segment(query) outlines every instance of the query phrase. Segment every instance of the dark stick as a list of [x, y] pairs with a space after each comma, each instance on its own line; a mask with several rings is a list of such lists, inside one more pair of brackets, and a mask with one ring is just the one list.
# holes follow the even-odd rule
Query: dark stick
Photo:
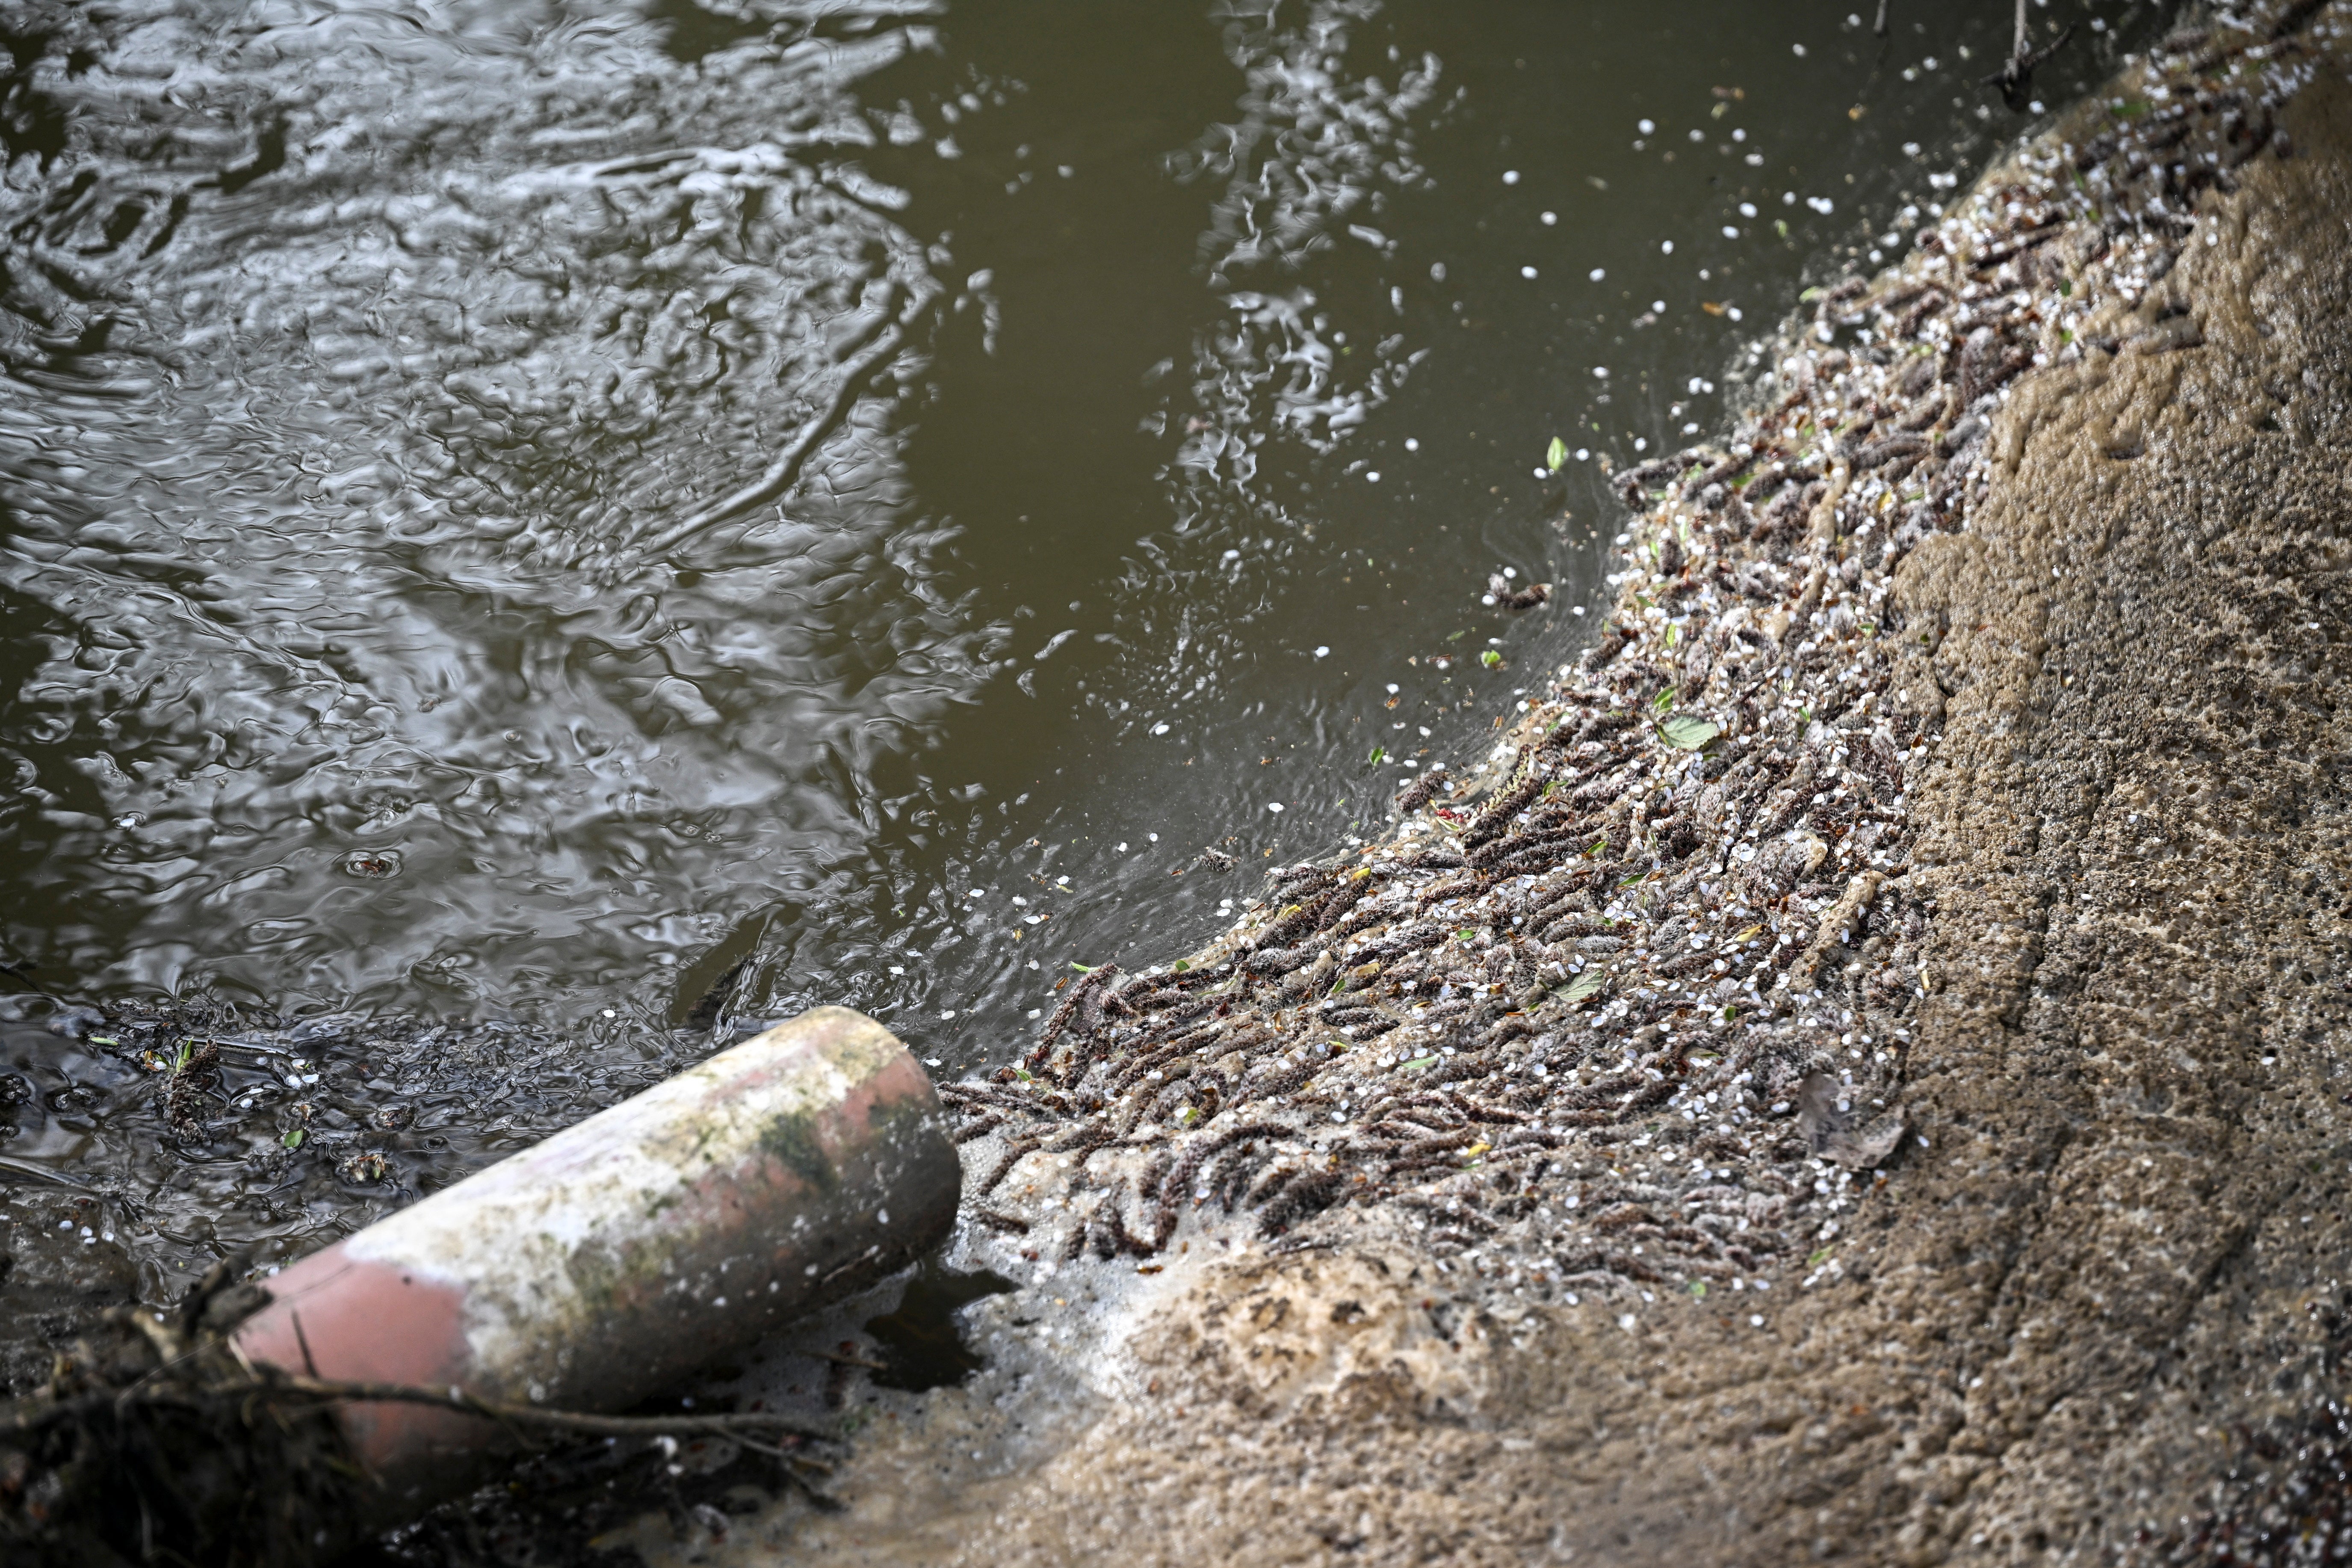
[[[835, 1435], [763, 1413], [636, 1417], [556, 1410], [484, 1398], [455, 1386], [445, 1390], [394, 1384], [346, 1381], [271, 1374], [257, 1381], [244, 1391], [263, 1397], [289, 1394], [326, 1403], [401, 1403], [430, 1405], [490, 1420], [593, 1436], [655, 1437], [685, 1435], [736, 1436], [761, 1431], [824, 1442]], [[121, 1410], [140, 1405], [189, 1406], [202, 1397], [202, 1391], [167, 1385], [150, 1392], [105, 1391], [26, 1410], [22, 1405], [0, 1418], [0, 1435], [25, 1435], [47, 1429], [87, 1408], [105, 1404]]]
[[2012, 54], [2000, 71], [1985, 79], [1986, 84], [2000, 87], [2006, 105], [2013, 111], [2023, 112], [2031, 106], [2032, 72], [2052, 57], [2070, 40], [2075, 28], [2072, 23], [2053, 40], [2040, 50], [2031, 50], [2026, 0], [2018, 0]]
[[548, 1409], [534, 1405], [487, 1399], [454, 1385], [446, 1391], [413, 1385], [288, 1376], [272, 1380], [272, 1387], [325, 1401], [405, 1403], [433, 1405], [468, 1415], [595, 1436], [675, 1436], [682, 1434], [729, 1436], [750, 1431], [778, 1432], [808, 1439], [827, 1440], [833, 1435], [761, 1413], [666, 1417], [633, 1417]]

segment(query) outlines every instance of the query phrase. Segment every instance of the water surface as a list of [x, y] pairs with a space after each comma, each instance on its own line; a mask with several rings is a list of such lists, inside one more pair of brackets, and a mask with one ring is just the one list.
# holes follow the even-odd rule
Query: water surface
[[[142, 1], [20, 12], [0, 121], [9, 161], [0, 201], [0, 948], [24, 1091], [5, 1155], [135, 1199], [137, 1235], [173, 1267], [248, 1233], [299, 1239], [572, 1119], [762, 1018], [831, 1001], [873, 1011], [950, 1072], [1011, 1056], [1070, 963], [1171, 956], [1213, 931], [1267, 867], [1376, 832], [1409, 770], [1474, 754], [1538, 677], [1580, 647], [1619, 513], [1604, 473], [1700, 437], [1754, 367], [1742, 347], [1817, 278], [1874, 260], [2027, 121], [1979, 84], [2006, 45], [2006, 5], [1895, 5], [1889, 38], [1823, 4], [1074, 0], [387, 5]], [[201, 1153], [157, 1142], [152, 1074], [59, 1005], [201, 994], [310, 1026], [310, 1058], [236, 1051]], [[300, 1093], [420, 1107], [386, 1190], [286, 1145]], [[2152, 5], [2037, 9], [2035, 26], [2096, 19], [2042, 75], [2054, 104], [2159, 23]], [[1516, 617], [1480, 601], [1496, 573], [1556, 585], [1549, 605]], [[207, 1192], [249, 1197], [249, 1217], [182, 1223]], [[413, 1019], [394, 1050], [356, 1018]]]

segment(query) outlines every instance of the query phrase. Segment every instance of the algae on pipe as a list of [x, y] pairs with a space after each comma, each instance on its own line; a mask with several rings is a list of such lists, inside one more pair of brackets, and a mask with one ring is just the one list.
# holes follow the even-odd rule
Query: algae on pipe
[[[905, 1047], [877, 1022], [845, 1008], [807, 1012], [289, 1267], [268, 1283], [272, 1301], [235, 1336], [252, 1361], [330, 1379], [460, 1388], [485, 1398], [602, 1413], [625, 1409], [797, 1315], [862, 1289], [938, 1245], [953, 1224], [961, 1173], [929, 1080]], [[467, 1486], [501, 1432], [492, 1423], [424, 1405], [354, 1403], [341, 1415], [354, 1455], [378, 1484], [374, 1511], [389, 1523]]]

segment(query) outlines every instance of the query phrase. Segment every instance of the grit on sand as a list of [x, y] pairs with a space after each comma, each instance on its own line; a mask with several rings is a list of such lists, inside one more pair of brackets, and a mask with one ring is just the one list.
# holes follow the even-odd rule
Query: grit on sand
[[1455, 795], [1412, 800], [1390, 842], [1288, 875], [1246, 921], [1190, 963], [1087, 982], [1021, 1070], [950, 1090], [967, 1113], [964, 1258], [1025, 1281], [975, 1310], [990, 1372], [869, 1427], [839, 1477], [839, 1515], [787, 1505], [684, 1549], [698, 1561], [1789, 1563], [2207, 1561], [2223, 1538], [2247, 1561], [2343, 1561], [2342, 1400], [2352, 1346], [2352, 9], [2293, 4], [2183, 37], [1990, 174], [1885, 275], [1834, 290], [1777, 342], [1775, 380], [1726, 444], [1624, 476], [1642, 523], [1612, 632]]

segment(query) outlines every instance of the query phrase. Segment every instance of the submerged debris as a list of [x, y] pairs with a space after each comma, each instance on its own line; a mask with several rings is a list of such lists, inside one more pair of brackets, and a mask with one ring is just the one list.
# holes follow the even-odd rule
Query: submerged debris
[[331, 1559], [351, 1547], [368, 1511], [364, 1479], [333, 1413], [345, 1402], [396, 1402], [454, 1410], [494, 1421], [529, 1447], [594, 1439], [598, 1455], [628, 1439], [666, 1458], [685, 1439], [718, 1440], [765, 1457], [775, 1475], [824, 1507], [831, 1501], [816, 1486], [828, 1467], [808, 1449], [833, 1436], [764, 1412], [620, 1416], [482, 1399], [457, 1386], [430, 1388], [295, 1376], [247, 1361], [227, 1336], [271, 1299], [263, 1285], [236, 1282], [245, 1258], [217, 1264], [173, 1312], [117, 1308], [58, 1359], [49, 1382], [28, 1396], [0, 1406], [0, 1556], [40, 1568], [119, 1562], [292, 1568]]
[[1404, 790], [1393, 837], [1332, 860], [1280, 868], [1238, 924], [1189, 963], [1128, 974], [1107, 963], [1071, 984], [1023, 1064], [941, 1092], [964, 1111], [985, 1222], [1041, 1263], [1164, 1251], [1196, 1209], [1253, 1213], [1263, 1235], [1295, 1233], [1324, 1213], [1390, 1200], [1438, 1257], [1538, 1295], [1835, 1278], [1842, 1217], [1909, 1138], [1900, 1103], [1931, 903], [1911, 887], [1906, 784], [1939, 732], [1938, 626], [1907, 624], [1889, 599], [1896, 565], [1932, 533], [1961, 531], [1983, 492], [1992, 418], [2015, 378], [2051, 363], [2194, 348], [2202, 336], [2158, 291], [2205, 187], [2231, 190], [2236, 166], [2283, 145], [2273, 116], [2308, 69], [2275, 37], [2260, 56], [2221, 52], [2150, 70], [2146, 100], [2080, 144], [2040, 142], [1927, 227], [1901, 268], [1807, 293], [1814, 310], [1772, 343], [1772, 371], [1732, 440], [1646, 463], [1617, 476], [1628, 505], [1648, 504], [1596, 647], [1528, 702], [1524, 721], [1457, 789], [1432, 771]]

